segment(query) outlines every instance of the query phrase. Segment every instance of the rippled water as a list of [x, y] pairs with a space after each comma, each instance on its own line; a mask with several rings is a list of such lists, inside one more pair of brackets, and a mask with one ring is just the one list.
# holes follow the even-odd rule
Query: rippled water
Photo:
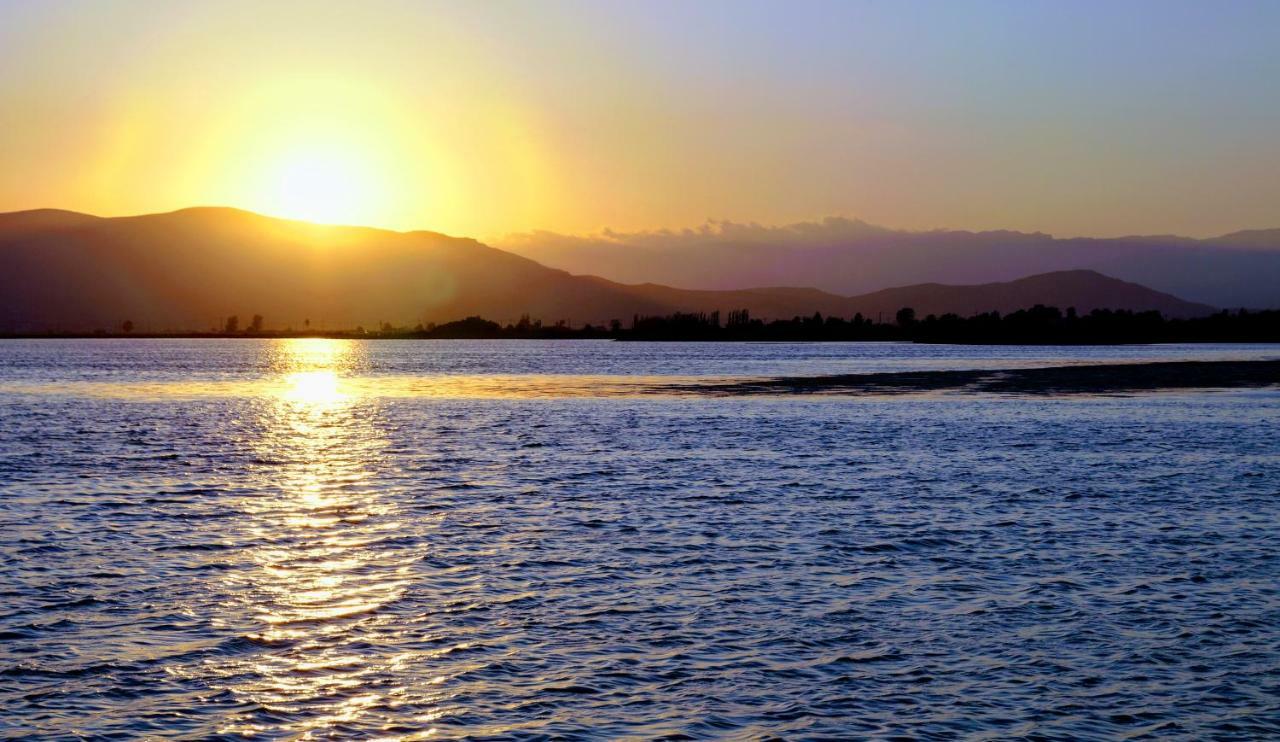
[[1280, 391], [1217, 391], [1070, 398], [924, 394], [881, 398], [698, 397], [651, 394], [654, 379], [1214, 357], [1280, 357], [1277, 346], [1155, 346], [1095, 349], [863, 345], [308, 341], [0, 341], [0, 734], [5, 736], [342, 737], [860, 737], [1259, 737], [1280, 735]]

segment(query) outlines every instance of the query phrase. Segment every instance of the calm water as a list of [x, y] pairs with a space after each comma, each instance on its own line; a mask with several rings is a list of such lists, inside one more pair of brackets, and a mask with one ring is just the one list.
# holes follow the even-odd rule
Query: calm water
[[0, 341], [0, 736], [245, 738], [342, 737], [812, 737], [1253, 738], [1280, 735], [1280, 390], [1032, 398], [950, 394], [889, 397], [697, 397], [653, 392], [669, 379], [1192, 358], [1280, 358], [1280, 346], [1150, 346], [1102, 349], [790, 344], [708, 345], [571, 342], [105, 341]]

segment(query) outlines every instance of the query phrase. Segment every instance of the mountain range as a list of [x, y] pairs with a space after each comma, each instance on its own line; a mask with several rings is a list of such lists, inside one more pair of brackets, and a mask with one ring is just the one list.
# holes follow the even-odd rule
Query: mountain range
[[220, 328], [226, 316], [262, 314], [267, 328], [337, 329], [388, 323], [399, 326], [448, 321], [475, 314], [507, 324], [525, 314], [551, 322], [563, 320], [575, 325], [680, 311], [749, 310], [755, 317], [774, 318], [814, 314], [887, 318], [906, 305], [921, 314], [954, 312], [963, 315], [992, 310], [1006, 312], [1040, 303], [1086, 312], [1094, 308], [1154, 309], [1175, 317], [1208, 313], [1213, 308], [1088, 270], [1062, 271], [979, 285], [916, 284], [850, 296], [814, 288], [773, 287], [714, 290], [679, 288], [653, 283], [623, 283], [592, 275], [576, 275], [476, 241], [429, 232], [398, 232], [362, 227], [325, 226], [274, 218], [229, 208], [193, 208], [163, 214], [108, 218], [50, 209], [0, 214], [0, 332], [84, 331], [117, 327], [127, 319], [140, 331], [187, 331]]
[[776, 228], [714, 221], [697, 230], [628, 233], [606, 232], [589, 238], [540, 232], [510, 236], [494, 244], [549, 266], [626, 283], [651, 282], [688, 288], [725, 289], [764, 285], [808, 286], [843, 295], [861, 294], [887, 287], [929, 282], [971, 284], [1009, 281], [1030, 275], [1056, 271], [1085, 269], [1144, 285], [1189, 300], [1221, 307], [1280, 308], [1280, 229], [1242, 231], [1203, 240], [1174, 236], [1135, 236], [1104, 239], [1082, 238], [1059, 239], [1046, 234], [1009, 231], [974, 232], [945, 230], [915, 232], [890, 229], [855, 220], [834, 218]]

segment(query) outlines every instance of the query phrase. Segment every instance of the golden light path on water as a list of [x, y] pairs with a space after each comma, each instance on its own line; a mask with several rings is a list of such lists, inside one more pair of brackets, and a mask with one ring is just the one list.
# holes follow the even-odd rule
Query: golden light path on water
[[[341, 340], [303, 339], [276, 343], [270, 364], [281, 380], [276, 394], [263, 400], [255, 426], [261, 434], [249, 442], [262, 465], [262, 474], [275, 480], [240, 502], [245, 522], [244, 543], [252, 544], [249, 569], [232, 571], [225, 587], [233, 603], [226, 615], [255, 617], [258, 629], [248, 640], [272, 646], [273, 650], [213, 662], [213, 670], [239, 700], [256, 705], [278, 719], [273, 727], [237, 722], [222, 731], [250, 735], [280, 729], [279, 719], [289, 733], [309, 737], [366, 716], [373, 707], [395, 707], [406, 688], [371, 681], [374, 677], [404, 674], [405, 664], [421, 658], [410, 652], [388, 654], [354, 650], [352, 632], [365, 639], [390, 630], [394, 619], [376, 613], [400, 598], [408, 586], [415, 553], [386, 547], [403, 530], [402, 516], [392, 494], [371, 478], [369, 466], [387, 445], [368, 402], [342, 383], [343, 374], [360, 362], [361, 345]], [[430, 698], [421, 688], [414, 688], [415, 706]], [[431, 675], [425, 675], [423, 685], [431, 687]]]
[[[686, 387], [711, 382], [732, 382], [757, 377], [689, 375], [455, 374], [387, 374], [375, 376], [345, 376], [338, 370], [308, 369], [256, 380], [106, 381], [77, 380], [52, 384], [35, 381], [0, 382], [0, 394], [131, 400], [176, 400], [246, 398], [286, 401], [361, 400], [404, 398], [463, 399], [554, 399], [584, 397], [650, 397], [656, 394], [691, 394]], [[282, 344], [313, 342], [319, 339], [277, 341]], [[321, 340], [335, 343], [354, 342], [338, 340]]]

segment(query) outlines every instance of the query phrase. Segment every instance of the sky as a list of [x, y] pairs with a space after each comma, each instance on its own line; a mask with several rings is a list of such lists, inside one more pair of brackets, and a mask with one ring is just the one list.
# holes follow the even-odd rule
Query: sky
[[898, 228], [1019, 229], [1068, 236], [1178, 233], [1197, 237], [1280, 225], [1280, 2], [1098, 0], [978, 2], [750, 2], [631, 2], [221, 1], [143, 2], [0, 0], [0, 212], [50, 206], [110, 216], [171, 210], [196, 205], [230, 205], [280, 216], [491, 238], [538, 229], [569, 233], [692, 227], [711, 219], [775, 225], [840, 215]]

